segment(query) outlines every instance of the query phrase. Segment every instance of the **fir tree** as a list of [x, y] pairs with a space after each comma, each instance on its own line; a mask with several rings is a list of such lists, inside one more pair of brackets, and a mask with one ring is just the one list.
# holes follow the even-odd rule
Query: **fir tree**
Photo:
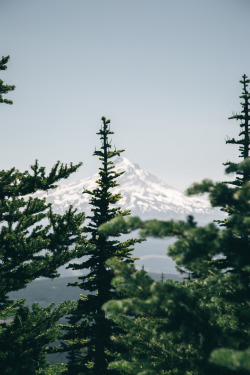
[[[70, 318], [70, 322], [71, 326], [66, 336], [70, 344], [71, 353], [69, 358], [68, 373], [72, 375], [75, 374], [82, 374], [105, 375], [107, 372], [107, 365], [115, 355], [115, 346], [112, 340], [112, 336], [117, 332], [117, 328], [115, 324], [107, 318], [102, 308], [103, 304], [109, 300], [117, 298], [117, 294], [111, 284], [113, 272], [106, 264], [107, 259], [114, 257], [119, 261], [125, 263], [132, 263], [131, 253], [132, 249], [130, 246], [141, 240], [130, 239], [124, 242], [109, 238], [105, 235], [99, 233], [98, 228], [104, 223], [116, 217], [122, 217], [128, 215], [130, 211], [122, 211], [121, 208], [113, 205], [121, 198], [120, 194], [113, 194], [112, 189], [117, 186], [117, 178], [125, 172], [119, 173], [115, 172], [112, 158], [119, 155], [124, 150], [113, 150], [108, 136], [114, 133], [110, 130], [110, 121], [103, 117], [102, 119], [103, 125], [98, 133], [102, 143], [101, 149], [93, 153], [100, 158], [101, 164], [99, 171], [99, 178], [96, 182], [97, 186], [93, 191], [85, 190], [83, 193], [91, 195], [90, 204], [92, 207], [92, 216], [88, 216], [89, 222], [86, 232], [90, 234], [89, 243], [89, 251], [84, 254], [88, 256], [88, 259], [80, 264], [75, 264], [69, 265], [75, 270], [88, 269], [88, 275], [79, 277], [79, 281], [75, 284], [83, 290], [92, 293], [87, 296], [82, 296], [78, 302], [78, 306]], [[114, 237], [119, 237], [121, 233], [116, 233]], [[71, 351], [75, 351], [74, 355]]]
[[[239, 134], [240, 138], [237, 140], [233, 139], [228, 139], [226, 143], [239, 145], [239, 149], [240, 153], [239, 157], [243, 158], [244, 160], [249, 158], [250, 140], [249, 131], [250, 133], [250, 104], [249, 102], [250, 98], [250, 94], [248, 90], [248, 85], [250, 81], [245, 74], [240, 82], [243, 86], [243, 91], [240, 97], [244, 101], [240, 104], [242, 105], [242, 109], [240, 114], [235, 114], [228, 119], [235, 119], [241, 121], [240, 126], [242, 130]], [[235, 172], [241, 176], [236, 178], [232, 183], [237, 186], [242, 186], [243, 183], [250, 180], [249, 171], [245, 170], [239, 170], [237, 164], [230, 162], [224, 164], [228, 165], [227, 172]]]
[[0, 337], [0, 352], [1, 374], [16, 375], [53, 375], [57, 373], [56, 369], [61, 372], [65, 369], [65, 365], [55, 366], [50, 366], [47, 361], [47, 353], [52, 351], [53, 347], [48, 346], [62, 336], [58, 320], [69, 313], [75, 306], [74, 302], [66, 302], [60, 304], [56, 309], [53, 304], [42, 309], [37, 303], [33, 305], [31, 310], [27, 307], [22, 305], [17, 311], [11, 323], [2, 325]]
[[215, 267], [239, 276], [246, 289], [248, 288], [250, 272], [249, 267], [250, 262], [249, 239], [249, 223], [248, 219], [250, 211], [249, 203], [250, 185], [250, 165], [249, 150], [250, 140], [249, 136], [250, 130], [250, 118], [249, 114], [250, 108], [250, 94], [248, 90], [248, 85], [250, 81], [245, 74], [240, 82], [243, 86], [243, 91], [240, 97], [243, 101], [241, 114], [232, 116], [228, 119], [233, 119], [240, 120], [240, 131], [238, 140], [230, 139], [226, 143], [239, 145], [239, 157], [244, 159], [238, 163], [228, 162], [224, 164], [227, 166], [226, 173], [236, 175], [234, 180], [221, 183], [214, 183], [208, 180], [201, 181], [202, 183], [191, 186], [187, 191], [188, 195], [200, 193], [208, 192], [212, 206], [222, 207], [222, 210], [227, 213], [227, 219], [218, 222], [224, 230], [220, 232], [220, 237], [218, 243], [218, 253], [223, 255], [223, 259], [219, 259], [212, 261]]
[[[45, 335], [44, 329], [52, 333], [57, 330], [55, 326], [56, 322], [49, 314], [46, 309], [36, 308], [40, 315], [46, 317], [47, 329], [41, 324], [35, 324], [35, 313], [24, 309], [22, 300], [15, 302], [9, 299], [8, 293], [22, 289], [33, 280], [42, 276], [52, 278], [59, 276], [57, 269], [71, 260], [82, 256], [85, 245], [82, 224], [84, 220], [84, 214], [76, 214], [72, 207], [62, 215], [54, 214], [50, 205], [43, 200], [31, 196], [38, 189], [47, 190], [55, 186], [55, 182], [67, 176], [77, 169], [79, 165], [67, 167], [58, 163], [46, 177], [44, 168], [39, 167], [37, 162], [32, 168], [33, 174], [26, 172], [22, 173], [14, 169], [0, 172], [0, 219], [1, 223], [0, 238], [0, 319], [4, 319], [0, 324], [0, 342], [1, 352], [0, 361], [1, 375], [29, 373], [26, 362], [31, 363], [30, 374], [35, 362], [37, 371], [42, 363], [38, 360], [40, 355], [37, 351], [39, 346], [40, 353], [45, 353], [44, 341], [32, 342], [32, 338]], [[20, 345], [20, 351], [16, 350], [16, 361], [19, 353], [18, 370], [14, 370], [13, 353], [8, 350], [11, 344], [7, 345], [6, 338], [15, 337], [16, 346]], [[47, 344], [54, 341], [55, 334], [46, 334]], [[16, 323], [20, 314], [24, 323], [19, 328]], [[28, 333], [25, 329], [29, 329], [29, 341], [24, 341]], [[62, 316], [62, 312], [67, 310], [60, 309], [58, 316]], [[6, 324], [5, 319], [13, 319], [10, 323]], [[23, 342], [27, 344], [26, 350], [24, 350]], [[25, 310], [25, 316], [20, 313]]]
[[[27, 284], [42, 276], [52, 278], [59, 276], [57, 269], [71, 260], [82, 255], [85, 245], [82, 226], [84, 219], [84, 213], [77, 214], [72, 207], [62, 215], [53, 214], [51, 205], [46, 203], [45, 199], [36, 198], [33, 194], [38, 190], [47, 191], [56, 187], [58, 181], [69, 176], [79, 168], [81, 164], [67, 166], [58, 162], [47, 175], [44, 167], [40, 167], [37, 161], [31, 168], [31, 172], [21, 172], [14, 168], [0, 171], [0, 309], [0, 363], [1, 375], [43, 374], [47, 366], [45, 359], [45, 346], [54, 341], [59, 331], [56, 327], [56, 320], [69, 311], [70, 306], [63, 305], [57, 309], [48, 308], [43, 309], [35, 304], [31, 311], [24, 306], [24, 300], [15, 301], [10, 300], [8, 293], [25, 288]], [[1, 95], [13, 90], [15, 86], [5, 86], [0, 80], [0, 103], [13, 104], [10, 100], [2, 99]], [[9, 57], [0, 60], [0, 70], [5, 70]]]
[[[141, 221], [137, 218], [119, 219], [119, 226], [125, 230], [141, 228], [143, 236], [165, 237], [174, 235], [178, 239], [167, 251], [175, 260], [179, 268], [188, 275], [188, 279], [182, 283], [176, 283], [169, 281], [162, 283], [153, 282], [145, 273], [136, 270], [130, 265], [124, 265], [109, 260], [109, 264], [115, 271], [114, 287], [132, 297], [109, 302], [104, 306], [110, 317], [126, 332], [115, 339], [127, 347], [127, 351], [121, 354], [109, 366], [122, 374], [179, 375], [226, 375], [231, 374], [244, 375], [249, 368], [249, 344], [250, 340], [249, 319], [250, 314], [249, 301], [250, 253], [249, 221], [250, 213], [250, 160], [248, 155], [249, 149], [249, 103], [250, 97], [247, 87], [249, 80], [243, 75], [242, 114], [232, 117], [242, 121], [239, 140], [231, 139], [227, 143], [240, 144], [240, 156], [244, 159], [239, 163], [226, 162], [226, 173], [236, 173], [235, 180], [217, 183], [207, 180], [188, 189], [188, 194], [208, 193], [212, 206], [221, 208], [228, 214], [224, 220], [218, 221], [219, 227], [213, 223], [203, 227], [198, 227], [191, 217], [185, 222]], [[117, 219], [101, 226], [101, 233], [116, 233]]]
[[[0, 103], [13, 104], [12, 100], [4, 99], [2, 95], [5, 94], [6, 94], [10, 91], [12, 91], [16, 88], [15, 87], [14, 85], [5, 85], [3, 81], [0, 78]], [[3, 56], [1, 60], [0, 61], [0, 70], [6, 70], [7, 68], [7, 64], [9, 60], [10, 57], [8, 56], [4, 57]]]
[[22, 173], [14, 168], [8, 171], [0, 171], [0, 220], [1, 224], [0, 237], [0, 252], [1, 256], [0, 271], [1, 278], [0, 289], [0, 308], [2, 312], [10, 303], [7, 293], [24, 288], [31, 281], [41, 276], [53, 278], [58, 276], [58, 268], [81, 254], [84, 246], [84, 238], [82, 237], [84, 214], [76, 214], [72, 207], [62, 215], [53, 213], [51, 205], [46, 203], [45, 199], [36, 198], [31, 195], [38, 190], [48, 190], [55, 187], [55, 183], [61, 179], [66, 178], [77, 169], [81, 164], [74, 166], [60, 165], [59, 162], [53, 167], [50, 173], [46, 176], [45, 169], [36, 163], [31, 167], [33, 174], [26, 171]]

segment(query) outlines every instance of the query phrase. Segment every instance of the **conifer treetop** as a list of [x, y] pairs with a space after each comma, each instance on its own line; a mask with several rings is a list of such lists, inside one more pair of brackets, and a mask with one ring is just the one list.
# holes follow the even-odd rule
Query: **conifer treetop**
[[111, 121], [102, 116], [102, 127], [97, 133], [100, 137], [102, 144], [99, 150], [95, 150], [93, 154], [94, 156], [98, 156], [102, 166], [99, 169], [99, 178], [96, 182], [98, 187], [91, 191], [85, 189], [83, 193], [91, 195], [90, 204], [94, 207], [90, 210], [94, 213], [94, 217], [90, 217], [95, 223], [96, 231], [101, 224], [110, 220], [117, 215], [127, 215], [130, 211], [121, 211], [120, 207], [110, 208], [110, 204], [114, 204], [121, 199], [121, 194], [112, 194], [111, 189], [119, 185], [117, 182], [117, 178], [125, 172], [116, 172], [114, 164], [110, 159], [121, 154], [125, 150], [111, 150], [112, 146], [109, 136], [115, 133], [110, 130], [110, 122]]
[[[0, 103], [13, 104], [13, 101], [8, 99], [4, 99], [2, 95], [2, 94], [6, 94], [10, 91], [12, 91], [16, 88], [15, 87], [14, 85], [5, 85], [3, 81], [0, 78]], [[0, 61], [0, 70], [6, 70], [7, 68], [7, 63], [9, 60], [10, 56], [5, 56], [7, 57], [2, 57], [2, 59]]]
[[92, 216], [87, 217], [89, 222], [83, 233], [89, 233], [87, 240], [88, 244], [85, 254], [88, 258], [81, 263], [75, 263], [68, 266], [74, 270], [88, 269], [87, 275], [78, 277], [79, 281], [71, 285], [77, 286], [84, 291], [89, 291], [94, 293], [85, 296], [81, 295], [77, 308], [72, 314], [69, 319], [70, 326], [65, 337], [70, 352], [68, 370], [67, 375], [79, 374], [90, 375], [105, 375], [109, 373], [107, 366], [116, 355], [118, 348], [112, 338], [119, 330], [114, 322], [110, 321], [106, 316], [102, 307], [108, 300], [115, 299], [119, 297], [111, 282], [114, 273], [106, 263], [108, 259], [115, 258], [122, 263], [133, 263], [132, 253], [133, 245], [141, 240], [131, 238], [124, 241], [118, 241], [121, 234], [118, 230], [110, 235], [99, 231], [99, 227], [112, 219], [128, 215], [130, 211], [121, 209], [115, 205], [122, 195], [113, 193], [113, 188], [118, 185], [117, 178], [125, 172], [117, 173], [111, 159], [124, 151], [114, 149], [108, 137], [113, 133], [110, 129], [110, 121], [103, 117], [101, 129], [97, 133], [101, 141], [101, 147], [94, 152], [94, 156], [98, 156], [100, 161], [99, 175], [96, 188], [92, 190], [86, 190], [82, 193], [89, 194]]
[[[242, 109], [239, 114], [235, 114], [228, 119], [234, 119], [241, 122], [240, 125], [241, 130], [239, 134], [240, 139], [231, 138], [226, 141], [227, 144], [234, 144], [239, 145], [239, 150], [240, 152], [239, 157], [245, 159], [249, 158], [250, 143], [250, 139], [249, 135], [250, 131], [250, 95], [248, 87], [250, 81], [246, 75], [243, 75], [241, 81], [239, 82], [243, 85], [242, 94], [240, 95], [240, 99], [243, 99], [241, 103]], [[249, 172], [245, 171], [240, 171], [240, 169], [237, 173], [238, 177], [236, 177], [235, 181], [230, 182], [234, 185], [240, 186], [245, 182], [249, 180], [250, 176]], [[228, 166], [226, 170], [227, 174], [233, 172], [238, 166], [238, 164], [230, 162], [223, 164]]]

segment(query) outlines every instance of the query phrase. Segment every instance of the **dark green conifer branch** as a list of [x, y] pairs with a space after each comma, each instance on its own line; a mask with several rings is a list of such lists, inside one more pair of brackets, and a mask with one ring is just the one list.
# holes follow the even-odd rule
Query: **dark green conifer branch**
[[[3, 81], [0, 78], [0, 103], [13, 104], [13, 101], [6, 99], [3, 98], [3, 94], [7, 94], [9, 91], [13, 91], [15, 88], [15, 86], [13, 85], [5, 85]], [[7, 68], [7, 64], [9, 60], [10, 56], [5, 56], [7, 57], [2, 57], [2, 59], [0, 61], [0, 70], [6, 70]]]
[[243, 130], [239, 133], [239, 136], [243, 136], [243, 138], [236, 141], [235, 139], [230, 139], [225, 143], [237, 144], [241, 145], [239, 148], [240, 152], [239, 156], [245, 159], [249, 156], [249, 126], [250, 126], [249, 122], [250, 118], [249, 116], [250, 106], [249, 107], [250, 94], [248, 90], [248, 85], [250, 81], [246, 75], [242, 75], [242, 79], [240, 82], [243, 86], [243, 91], [241, 96], [239, 97], [244, 100], [241, 104], [243, 108], [240, 115], [234, 115], [228, 118], [231, 119], [241, 120], [240, 126]]
[[[63, 365], [50, 367], [45, 356], [47, 352], [53, 352], [53, 348], [49, 347], [53, 341], [58, 340], [62, 335], [60, 330], [61, 326], [57, 324], [58, 320], [70, 312], [75, 306], [75, 302], [66, 302], [60, 304], [56, 309], [52, 303], [49, 307], [41, 308], [37, 303], [33, 305], [31, 310], [27, 307], [21, 305], [12, 321], [4, 327], [0, 333], [0, 361], [2, 374], [23, 375], [44, 375], [57, 373], [56, 368], [60, 368], [60, 373], [65, 369]], [[8, 355], [5, 354], [7, 351]]]
[[[27, 171], [23, 174], [13, 168], [11, 171], [0, 171], [0, 188], [1, 192], [0, 207], [0, 319], [10, 318], [15, 320], [7, 326], [5, 322], [0, 322], [0, 362], [1, 374], [6, 375], [10, 373], [14, 375], [31, 374], [46, 374], [45, 347], [48, 343], [53, 342], [60, 332], [56, 325], [56, 321], [46, 309], [39, 309], [40, 325], [35, 324], [35, 320], [38, 309], [34, 312], [29, 312], [27, 308], [23, 309], [23, 301], [15, 302], [9, 299], [9, 292], [20, 290], [40, 276], [52, 278], [59, 276], [57, 269], [71, 260], [80, 257], [84, 254], [86, 243], [83, 233], [83, 223], [86, 216], [82, 213], [78, 213], [71, 207], [62, 215], [54, 214], [50, 205], [43, 199], [35, 198], [30, 195], [40, 187], [50, 188], [50, 184], [45, 174], [32, 176]], [[24, 318], [27, 322], [19, 327], [16, 322], [23, 310], [25, 313]], [[48, 330], [41, 322], [42, 317], [46, 319]], [[45, 329], [47, 342], [36, 338], [45, 335]], [[55, 180], [59, 181], [59, 176], [54, 174], [51, 185]], [[68, 311], [60, 309], [60, 316], [67, 312]], [[24, 192], [30, 194], [23, 197]], [[69, 171], [65, 170], [65, 177]], [[24, 180], [29, 182], [24, 184]]]
[[[0, 171], [0, 320], [0, 375], [51, 375], [59, 371], [63, 366], [49, 367], [45, 355], [47, 346], [60, 336], [60, 330], [57, 326], [58, 319], [71, 311], [74, 306], [66, 303], [55, 309], [49, 307], [44, 309], [35, 304], [31, 310], [24, 306], [22, 298], [16, 302], [12, 301], [9, 296], [9, 292], [24, 289], [28, 283], [42, 276], [52, 278], [59, 276], [57, 269], [71, 260], [82, 256], [85, 250], [86, 242], [83, 233], [83, 224], [85, 217], [83, 213], [78, 214], [72, 207], [62, 215], [55, 215], [49, 203], [32, 195], [39, 190], [45, 191], [56, 187], [56, 183], [77, 170], [81, 164], [67, 166], [58, 162], [48, 174], [36, 161], [29, 171], [21, 172], [14, 168]], [[14, 89], [14, 86], [5, 86], [0, 79], [0, 102], [12, 104], [9, 100], [3, 99], [2, 95]], [[0, 60], [0, 70], [5, 70], [9, 57]]]
[[[248, 90], [248, 85], [250, 81], [246, 75], [243, 75], [240, 82], [243, 86], [243, 92], [240, 98], [244, 100], [240, 103], [242, 107], [241, 114], [237, 114], [230, 117], [229, 119], [239, 120], [241, 129], [242, 129], [239, 134], [240, 137], [237, 141], [233, 138], [226, 141], [226, 143], [239, 145], [239, 149], [240, 153], [239, 157], [245, 159], [249, 158], [250, 140], [249, 136], [250, 130], [250, 94]], [[231, 173], [233, 169], [239, 177], [236, 177], [236, 180], [231, 183], [237, 186], [241, 186], [245, 182], [249, 180], [250, 174], [248, 170], [240, 170], [240, 168], [236, 171], [237, 167], [233, 163], [229, 162], [224, 164], [230, 166], [226, 170], [227, 173]]]
[[250, 340], [249, 321], [250, 312], [249, 295], [250, 265], [250, 176], [249, 151], [249, 95], [247, 87], [249, 80], [243, 75], [242, 113], [232, 117], [241, 121], [240, 139], [226, 142], [239, 145], [240, 157], [244, 159], [239, 163], [226, 163], [226, 173], [236, 173], [235, 181], [215, 183], [206, 179], [199, 184], [195, 183], [188, 190], [188, 194], [197, 194], [208, 193], [211, 205], [221, 207], [228, 217], [218, 222], [220, 227], [212, 223], [199, 228], [190, 216], [186, 222], [176, 221], [142, 221], [138, 218], [116, 218], [100, 227], [100, 232], [106, 235], [116, 233], [116, 226], [125, 233], [137, 228], [141, 230], [141, 235], [161, 238], [174, 235], [178, 240], [168, 248], [168, 254], [176, 261], [179, 271], [186, 273], [187, 279], [181, 283], [176, 283], [169, 280], [165, 282], [155, 282], [146, 275], [144, 271], [138, 271], [131, 265], [123, 264], [113, 260], [107, 263], [115, 272], [113, 284], [118, 292], [124, 293], [129, 297], [108, 301], [104, 307], [106, 312], [124, 332], [115, 337], [116, 342], [128, 349], [121, 352], [108, 367], [120, 374], [137, 375], [226, 375], [230, 374], [244, 375], [249, 372], [249, 344]]

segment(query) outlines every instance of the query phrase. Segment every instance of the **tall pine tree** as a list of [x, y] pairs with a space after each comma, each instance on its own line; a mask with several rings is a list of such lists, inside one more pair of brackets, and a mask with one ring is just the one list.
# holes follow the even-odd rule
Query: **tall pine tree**
[[[110, 320], [106, 316], [102, 308], [103, 304], [109, 300], [117, 298], [117, 294], [111, 283], [113, 273], [111, 269], [107, 267], [106, 262], [109, 258], [114, 257], [119, 261], [124, 263], [132, 263], [131, 252], [133, 249], [130, 247], [141, 240], [132, 239], [122, 242], [99, 233], [98, 228], [104, 223], [114, 218], [128, 215], [130, 211], [122, 211], [120, 207], [113, 206], [121, 198], [120, 194], [113, 194], [112, 189], [118, 185], [117, 178], [125, 172], [119, 173], [115, 172], [115, 167], [112, 160], [115, 156], [119, 156], [123, 150], [112, 150], [111, 142], [108, 137], [113, 133], [110, 129], [110, 121], [103, 117], [101, 130], [97, 133], [100, 137], [102, 144], [101, 149], [93, 153], [100, 158], [101, 164], [99, 171], [99, 177], [96, 182], [97, 186], [93, 191], [85, 190], [83, 194], [88, 194], [91, 196], [90, 201], [92, 216], [88, 216], [89, 222], [86, 232], [90, 235], [88, 243], [90, 250], [84, 254], [89, 258], [80, 264], [72, 264], [71, 267], [75, 270], [87, 269], [89, 273], [85, 276], [79, 277], [79, 282], [74, 284], [83, 290], [92, 293], [87, 296], [82, 296], [78, 302], [78, 306], [70, 318], [70, 327], [66, 336], [69, 341], [71, 350], [69, 358], [68, 372], [70, 375], [77, 374], [84, 374], [103, 375], [107, 374], [107, 367], [109, 362], [114, 358], [116, 348], [112, 340], [112, 336], [117, 333], [117, 326]], [[115, 237], [119, 237], [121, 233], [116, 233]]]
[[[172, 256], [180, 269], [187, 273], [189, 279], [180, 284], [169, 281], [162, 283], [153, 282], [143, 271], [137, 271], [130, 265], [123, 265], [113, 261], [108, 264], [115, 270], [116, 276], [113, 282], [118, 291], [131, 296], [131, 298], [108, 302], [104, 307], [114, 320], [126, 332], [115, 338], [128, 349], [120, 355], [109, 366], [122, 374], [149, 375], [221, 375], [245, 375], [249, 370], [249, 351], [250, 333], [249, 324], [250, 308], [249, 300], [250, 258], [250, 200], [249, 115], [249, 107], [250, 95], [248, 89], [249, 79], [244, 75], [241, 81], [243, 86], [241, 114], [231, 117], [241, 121], [239, 139], [230, 139], [227, 143], [240, 145], [240, 156], [244, 160], [238, 163], [227, 162], [226, 172], [237, 174], [233, 181], [216, 183], [206, 180], [187, 189], [189, 194], [208, 193], [212, 206], [221, 208], [227, 215], [224, 220], [218, 221], [219, 227], [212, 223], [198, 228], [191, 217], [185, 222], [142, 221], [133, 218], [119, 219], [118, 225], [126, 230], [141, 227], [143, 236], [165, 237], [176, 235], [177, 241], [168, 248], [168, 254]], [[102, 226], [101, 233], [115, 233], [117, 220]]]

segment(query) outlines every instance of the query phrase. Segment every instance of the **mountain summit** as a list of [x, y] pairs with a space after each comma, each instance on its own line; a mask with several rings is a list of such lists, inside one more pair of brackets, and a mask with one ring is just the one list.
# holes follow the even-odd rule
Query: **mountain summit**
[[[123, 208], [131, 210], [131, 214], [139, 216], [144, 219], [156, 218], [165, 220], [172, 219], [184, 219], [189, 215], [193, 215], [197, 221], [203, 223], [221, 217], [220, 210], [211, 208], [208, 201], [198, 197], [188, 197], [176, 189], [149, 173], [141, 169], [138, 165], [131, 162], [126, 158], [122, 157], [117, 157], [114, 161], [116, 172], [126, 171], [123, 175], [118, 178], [119, 187], [114, 188], [114, 193], [120, 193], [122, 198], [117, 204]], [[87, 194], [82, 194], [84, 189], [93, 190], [96, 186], [96, 180], [99, 178], [97, 173], [91, 177], [67, 184], [59, 186], [56, 190], [46, 195], [47, 201], [52, 203], [55, 211], [62, 212], [71, 205], [79, 210], [90, 214], [90, 208], [88, 203], [90, 198]]]
[[[131, 162], [126, 158], [122, 157], [117, 157], [114, 161], [116, 172], [126, 172], [117, 179], [120, 185], [114, 188], [114, 193], [120, 193], [122, 198], [117, 204], [123, 208], [131, 210], [131, 215], [138, 216], [143, 219], [152, 219], [156, 218], [162, 220], [176, 219], [177, 220], [185, 220], [188, 215], [193, 215], [198, 223], [202, 225], [217, 219], [222, 218], [223, 213], [218, 209], [211, 208], [209, 201], [196, 197], [188, 197], [179, 191], [153, 175], [141, 169], [138, 165]], [[45, 197], [48, 202], [52, 203], [55, 212], [63, 213], [71, 205], [87, 215], [91, 214], [89, 202], [90, 196], [82, 193], [84, 189], [92, 190], [97, 186], [96, 181], [99, 177], [97, 173], [90, 177], [66, 184], [60, 186], [52, 192], [44, 195], [44, 192], [38, 193], [39, 197]], [[146, 271], [161, 273], [176, 274], [175, 264], [171, 258], [166, 255], [166, 247], [175, 241], [172, 237], [163, 240], [150, 238], [142, 244], [136, 244], [133, 256], [141, 258], [134, 263], [137, 268], [144, 267]], [[62, 276], [83, 275], [80, 271], [67, 270], [62, 266], [59, 270]]]

